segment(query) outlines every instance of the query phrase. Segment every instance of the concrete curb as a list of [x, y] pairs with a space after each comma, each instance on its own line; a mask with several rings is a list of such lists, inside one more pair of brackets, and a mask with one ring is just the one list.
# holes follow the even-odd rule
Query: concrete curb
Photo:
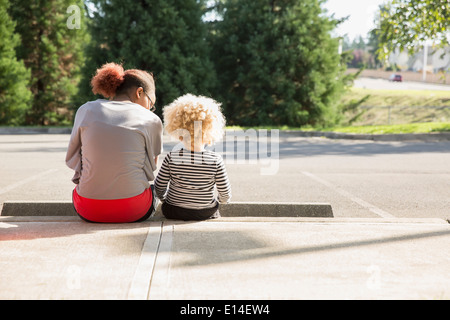
[[[322, 203], [263, 203], [241, 202], [236, 202], [220, 206], [220, 212], [222, 217], [312, 217], [333, 218], [333, 213], [332, 208], [330, 204]], [[1, 216], [61, 216], [68, 217], [77, 215], [73, 207], [72, 202], [5, 202], [1, 212]], [[154, 218], [162, 217], [160, 206], [159, 206]]]
[[72, 128], [66, 127], [67, 128], [47, 127], [0, 127], [0, 135], [10, 135], [33, 134], [71, 134], [72, 130]]
[[[420, 141], [427, 142], [450, 141], [450, 132], [436, 133], [408, 134], [354, 134], [334, 132], [310, 131], [284, 130], [280, 130], [280, 137], [324, 137], [330, 139], [360, 140], [383, 141], [387, 142], [398, 141]], [[0, 135], [41, 134], [70, 134], [73, 128], [36, 127], [34, 128], [25, 127], [0, 127]], [[231, 129], [226, 131], [235, 131]]]
[[221, 216], [226, 217], [326, 217], [328, 218], [333, 217], [333, 212], [330, 204], [322, 203], [279, 203], [245, 202], [237, 202], [233, 203], [230, 203], [226, 205], [221, 205], [220, 209], [219, 209]]
[[280, 137], [324, 137], [330, 139], [360, 140], [366, 140], [386, 142], [405, 141], [420, 141], [427, 142], [450, 141], [450, 132], [436, 133], [410, 134], [354, 134], [334, 132], [308, 131], [301, 131], [287, 130], [285, 131], [280, 131]]
[[[368, 224], [405, 224], [442, 225], [447, 225], [450, 223], [440, 218], [359, 218], [335, 217], [331, 219], [329, 218], [315, 217], [220, 217], [222, 218], [203, 221], [208, 223], [233, 222], [239, 222], [286, 223], [302, 223], [325, 224], [357, 224], [361, 225]], [[79, 217], [75, 216], [0, 216], [0, 223], [8, 223], [12, 222], [23, 223], [46, 223], [53, 222], [62, 223], [83, 222]], [[188, 222], [171, 220], [161, 217], [152, 217], [146, 221], [148, 222], [163, 221], [169, 221], [173, 224], [184, 224]]]

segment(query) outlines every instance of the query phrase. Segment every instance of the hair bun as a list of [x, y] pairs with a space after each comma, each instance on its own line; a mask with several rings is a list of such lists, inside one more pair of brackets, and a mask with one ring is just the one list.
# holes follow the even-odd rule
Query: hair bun
[[115, 96], [117, 90], [124, 80], [125, 71], [122, 66], [115, 63], [107, 63], [97, 70], [96, 75], [91, 79], [92, 90], [94, 94], [100, 94], [106, 98]]

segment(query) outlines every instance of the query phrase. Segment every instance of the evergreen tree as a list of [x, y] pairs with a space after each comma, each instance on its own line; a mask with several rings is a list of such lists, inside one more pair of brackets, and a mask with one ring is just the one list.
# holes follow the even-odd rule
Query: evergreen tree
[[88, 100], [95, 98], [91, 92], [90, 81], [96, 69], [105, 63], [110, 62], [122, 63], [125, 69], [137, 68], [145, 70], [154, 74], [156, 82], [157, 114], [161, 115], [161, 107], [172, 102], [177, 97], [186, 93], [208, 95], [211, 87], [214, 83], [215, 77], [214, 69], [209, 57], [208, 49], [205, 39], [207, 30], [205, 25], [202, 21], [204, 6], [204, 0], [144, 0], [140, 1], [128, 0], [93, 0], [90, 22], [92, 41], [87, 51], [88, 60], [83, 72], [84, 76], [79, 103], [80, 105]]
[[[67, 111], [71, 104], [71, 99], [76, 93], [79, 80], [80, 67], [83, 63], [83, 45], [86, 40], [86, 27], [84, 23], [84, 4], [82, 0], [43, 0], [39, 1], [31, 0], [11, 0], [10, 14], [16, 22], [16, 30], [21, 36], [21, 46], [16, 49], [18, 57], [22, 59], [31, 71], [31, 90], [33, 97], [32, 107], [27, 116], [27, 124], [44, 125], [66, 123]], [[73, 4], [76, 10], [71, 12], [68, 10]], [[79, 23], [74, 23], [74, 14]]]
[[25, 113], [29, 108], [31, 104], [31, 93], [28, 88], [30, 77], [30, 73], [25, 67], [22, 61], [18, 61], [16, 57], [15, 47], [19, 44], [20, 40], [19, 36], [14, 33], [15, 24], [12, 20], [7, 11], [9, 4], [9, 0], [0, 0], [0, 39], [2, 39], [0, 43], [0, 124], [5, 125], [18, 125], [23, 123]]
[[345, 65], [338, 52], [338, 39], [331, 38], [330, 33], [339, 21], [327, 17], [321, 7], [321, 0], [227, 0], [224, 6], [223, 20], [215, 23], [212, 35], [216, 68], [220, 83], [220, 94], [229, 123], [244, 125], [289, 125], [294, 126], [324, 124], [335, 121], [339, 97], [347, 79], [344, 74]]

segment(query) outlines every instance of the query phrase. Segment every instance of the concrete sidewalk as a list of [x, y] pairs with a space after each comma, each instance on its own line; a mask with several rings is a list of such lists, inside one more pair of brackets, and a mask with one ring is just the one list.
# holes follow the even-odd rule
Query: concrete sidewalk
[[0, 299], [277, 299], [450, 299], [450, 258], [448, 250], [450, 243], [450, 226], [446, 221], [438, 219], [398, 219], [231, 217], [202, 222], [183, 222], [167, 220], [157, 217], [144, 223], [126, 224], [90, 224], [72, 216], [18, 216], [14, 217], [0, 216]]

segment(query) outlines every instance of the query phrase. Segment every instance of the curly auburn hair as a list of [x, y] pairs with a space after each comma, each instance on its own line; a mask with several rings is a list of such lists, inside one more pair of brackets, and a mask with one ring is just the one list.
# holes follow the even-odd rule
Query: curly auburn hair
[[155, 92], [155, 85], [153, 75], [145, 71], [137, 69], [130, 69], [125, 71], [122, 65], [114, 63], [107, 63], [97, 70], [95, 75], [91, 81], [92, 90], [94, 94], [100, 94], [106, 98], [114, 97], [116, 95], [125, 92], [131, 88], [136, 87], [142, 87], [144, 91], [148, 94]]
[[163, 112], [165, 127], [166, 132], [175, 139], [179, 139], [186, 142], [191, 141], [192, 151], [194, 148], [194, 143], [206, 144], [211, 145], [215, 142], [220, 140], [224, 134], [225, 120], [220, 108], [221, 104], [210, 98], [202, 96], [196, 96], [189, 93], [178, 98], [170, 104], [164, 107]]

